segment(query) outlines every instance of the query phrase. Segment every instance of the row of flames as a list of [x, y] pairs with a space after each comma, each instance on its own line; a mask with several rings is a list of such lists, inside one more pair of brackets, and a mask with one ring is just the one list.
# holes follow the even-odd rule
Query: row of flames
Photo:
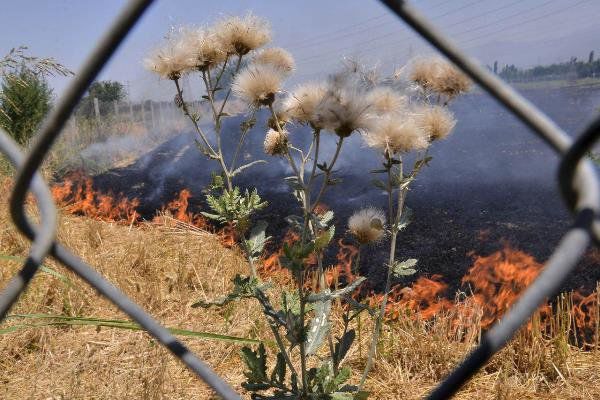
[[[386, 310], [387, 319], [394, 320], [406, 314], [425, 320], [430, 320], [440, 315], [452, 315], [456, 325], [466, 320], [475, 321], [483, 329], [488, 328], [508, 310], [526, 287], [530, 285], [544, 267], [530, 255], [505, 243], [504, 248], [487, 256], [472, 254], [473, 263], [461, 282], [466, 293], [454, 299], [447, 298], [448, 286], [441, 275], [422, 276], [409, 286], [398, 285], [392, 288]], [[142, 223], [142, 218], [136, 210], [140, 203], [138, 199], [132, 199], [112, 193], [101, 193], [94, 190], [92, 179], [78, 172], [52, 188], [53, 197], [67, 212], [106, 221], [115, 221], [130, 224]], [[586, 343], [597, 342], [599, 323], [598, 290], [588, 295], [577, 292], [571, 293], [569, 304], [572, 328], [578, 338]], [[355, 279], [352, 266], [357, 254], [357, 248], [339, 238], [336, 264], [329, 266], [326, 271], [327, 284], [335, 288], [340, 282], [349, 282]], [[192, 195], [189, 190], [183, 189], [175, 199], [163, 206], [160, 215], [169, 214], [173, 219], [204, 229], [211, 229], [210, 224], [200, 215], [189, 211], [189, 200]], [[281, 246], [264, 258], [259, 272], [264, 276], [286, 281], [292, 279], [281, 266], [279, 260], [283, 252]], [[354, 294], [355, 298], [365, 299], [370, 306], [374, 307], [381, 303], [382, 295], [374, 292], [365, 282]], [[548, 325], [552, 324], [553, 305], [549, 303], [539, 309], [540, 320]], [[233, 247], [235, 240], [231, 228], [213, 232], [218, 233], [223, 244]], [[282, 240], [289, 244], [298, 240], [298, 236], [289, 230]], [[164, 219], [157, 215], [153, 223], [164, 223]], [[308, 285], [317, 285], [314, 279], [307, 279]], [[307, 264], [314, 264], [315, 260], [308, 259]]]

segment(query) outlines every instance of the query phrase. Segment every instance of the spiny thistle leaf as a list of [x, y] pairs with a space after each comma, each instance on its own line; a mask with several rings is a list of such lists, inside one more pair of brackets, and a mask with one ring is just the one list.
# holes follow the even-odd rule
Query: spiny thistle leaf
[[395, 277], [399, 277], [408, 276], [416, 273], [416, 269], [412, 268], [417, 264], [418, 260], [416, 259], [408, 259], [401, 262], [396, 261], [392, 266], [392, 271]]
[[271, 286], [268, 284], [259, 284], [258, 279], [249, 277], [244, 277], [238, 274], [232, 281], [234, 285], [234, 288], [232, 292], [216, 300], [207, 302], [200, 300], [191, 305], [194, 308], [200, 307], [204, 308], [208, 308], [212, 306], [223, 306], [229, 304], [230, 302], [239, 300], [245, 298], [251, 298], [256, 297], [256, 291], [263, 291]]
[[306, 355], [312, 355], [316, 353], [326, 336], [329, 330], [329, 317], [331, 310], [331, 303], [330, 299], [325, 301], [317, 302], [315, 305], [315, 316], [310, 323], [307, 335], [305, 350]]
[[235, 177], [237, 175], [242, 172], [246, 169], [258, 164], [263, 164], [267, 162], [264, 160], [256, 160], [249, 163], [243, 165], [235, 169], [230, 175], [231, 178]]
[[354, 281], [350, 284], [344, 288], [333, 291], [326, 290], [320, 293], [309, 294], [306, 299], [307, 302], [312, 303], [335, 299], [350, 293], [356, 289], [366, 278], [364, 277], [359, 277]]

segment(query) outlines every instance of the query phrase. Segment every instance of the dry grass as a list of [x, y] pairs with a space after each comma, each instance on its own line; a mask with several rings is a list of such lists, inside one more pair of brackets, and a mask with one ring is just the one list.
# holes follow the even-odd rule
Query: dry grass
[[[236, 273], [245, 273], [248, 267], [238, 253], [223, 247], [215, 237], [206, 233], [153, 225], [130, 227], [70, 216], [61, 216], [59, 239], [87, 261], [167, 326], [269, 340], [270, 336], [257, 307], [253, 302], [236, 303], [222, 310], [193, 309], [189, 305], [199, 298], [211, 299], [222, 294], [230, 287], [229, 279]], [[119, 399], [128, 398], [161, 399], [213, 398], [209, 390], [146, 334], [108, 328], [72, 327], [49, 327], [21, 331], [0, 336], [0, 399], [36, 398], [47, 399]], [[557, 335], [552, 341], [530, 333], [523, 333], [498, 355], [464, 389], [457, 398], [504, 399], [600, 399], [600, 390], [598, 386], [600, 358], [596, 351], [583, 352], [566, 344], [565, 338]], [[385, 328], [377, 362], [367, 386], [374, 399], [420, 398], [461, 359], [477, 339], [477, 329], [458, 330], [450, 327], [451, 315], [428, 323], [407, 315]], [[72, 288], [48, 274], [39, 274], [12, 313], [43, 313], [115, 318], [126, 318], [118, 310], [63, 268], [50, 261], [48, 265], [71, 278], [75, 284]], [[239, 344], [184, 338], [187, 344], [240, 391], [244, 371], [238, 356]], [[0, 196], [0, 254], [24, 255], [29, 244], [12, 229], [6, 213], [6, 199]], [[362, 367], [368, 346], [371, 322], [363, 315], [360, 332], [360, 345], [353, 347], [346, 362], [353, 367], [355, 383]], [[18, 263], [0, 261], [0, 287], [18, 268]], [[469, 328], [466, 320], [460, 327]]]

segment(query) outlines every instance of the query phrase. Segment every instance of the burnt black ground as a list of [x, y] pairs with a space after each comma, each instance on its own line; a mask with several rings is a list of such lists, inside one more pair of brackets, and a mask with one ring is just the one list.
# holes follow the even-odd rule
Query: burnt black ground
[[[459, 122], [453, 135], [432, 148], [433, 160], [413, 186], [406, 203], [414, 212], [413, 222], [399, 237], [398, 258], [418, 258], [418, 276], [441, 274], [452, 289], [459, 287], [460, 279], [472, 263], [470, 252], [487, 255], [503, 247], [505, 242], [534, 256], [540, 261], [546, 260], [570, 224], [571, 219], [560, 198], [555, 177], [559, 159], [544, 143], [488, 96], [480, 94], [472, 94], [458, 100], [451, 106]], [[128, 167], [115, 169], [94, 178], [96, 188], [141, 199], [140, 212], [148, 218], [183, 188], [189, 188], [194, 195], [190, 203], [198, 210], [203, 207], [203, 189], [209, 181], [210, 171], [216, 167], [200, 155], [194, 143], [194, 136], [190, 133], [177, 136], [150, 152]], [[377, 155], [362, 145], [359, 137], [352, 137], [343, 152], [337, 173], [344, 181], [329, 191], [323, 202], [335, 209], [338, 232], [343, 232], [348, 217], [355, 209], [369, 205], [384, 207], [387, 199], [370, 184], [372, 177], [368, 171], [379, 166]], [[528, 91], [524, 94], [568, 132], [576, 135], [598, 112], [600, 93], [597, 89], [565, 88], [561, 89]], [[256, 187], [271, 205], [260, 217], [270, 222], [270, 234], [278, 237], [287, 227], [282, 218], [294, 211], [294, 200], [282, 179], [287, 173], [281, 160], [271, 158], [268, 165], [252, 167], [237, 183], [243, 187]], [[564, 288], [592, 287], [600, 278], [600, 268], [588, 260], [581, 263]], [[375, 283], [382, 283], [384, 272], [385, 244], [369, 250], [363, 272]], [[246, 156], [265, 158], [261, 151], [265, 128], [264, 118], [259, 118], [257, 125], [250, 133]], [[230, 118], [225, 125], [225, 131], [236, 132], [240, 118]], [[292, 141], [300, 141], [307, 132], [303, 131], [292, 135]], [[325, 146], [331, 150], [335, 138], [329, 138]], [[489, 232], [483, 241], [481, 231]]]

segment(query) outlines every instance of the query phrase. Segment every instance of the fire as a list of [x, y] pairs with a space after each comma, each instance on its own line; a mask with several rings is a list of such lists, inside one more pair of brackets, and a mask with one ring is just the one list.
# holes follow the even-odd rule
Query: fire
[[[428, 320], [441, 315], [451, 316], [452, 324], [458, 333], [466, 325], [487, 329], [507, 312], [523, 292], [536, 278], [544, 266], [531, 255], [506, 244], [500, 250], [486, 256], [471, 254], [474, 262], [460, 282], [466, 295], [458, 301], [449, 299], [448, 286], [441, 275], [422, 276], [409, 286], [395, 285], [390, 292], [386, 309], [386, 319], [395, 320], [405, 315]], [[54, 199], [68, 212], [101, 220], [122, 222], [130, 224], [141, 222], [141, 217], [136, 210], [140, 203], [138, 199], [129, 199], [122, 194], [104, 193], [94, 190], [92, 179], [81, 173], [74, 173], [61, 183], [51, 188]], [[540, 308], [539, 314], [542, 331], [550, 332], [557, 324], [553, 317], [562, 309], [568, 310], [570, 317], [570, 335], [580, 344], [588, 347], [600, 337], [600, 293], [598, 289], [590, 294], [573, 292], [566, 303], [549, 303]], [[355, 264], [358, 253], [357, 247], [338, 238], [336, 263], [325, 268], [326, 285], [336, 289], [341, 281], [347, 283], [355, 280], [357, 276]], [[166, 204], [153, 222], [164, 224], [169, 220], [161, 216], [170, 215], [175, 220], [190, 224], [203, 229], [211, 228], [202, 216], [189, 210], [192, 193], [187, 189], [182, 189], [174, 199]], [[291, 274], [280, 265], [280, 259], [283, 255], [283, 245], [263, 259], [259, 269], [260, 275], [273, 277], [285, 284], [291, 283]], [[366, 282], [353, 293], [353, 298], [366, 300], [367, 304], [376, 309], [381, 303], [383, 296], [374, 292]], [[317, 261], [315, 255], [306, 260], [306, 290], [317, 290], [318, 286], [314, 273]], [[216, 232], [225, 246], [233, 247], [237, 241], [235, 227], [227, 226]], [[282, 242], [290, 245], [301, 239], [294, 230], [287, 230]], [[592, 250], [586, 257], [593, 261], [600, 260], [600, 251]], [[487, 240], [491, 233], [487, 231], [480, 231], [479, 240]], [[317, 207], [319, 213], [325, 212], [327, 207], [321, 204]]]
[[533, 282], [543, 267], [540, 263], [535, 260], [531, 255], [513, 248], [508, 244], [503, 249], [488, 256], [475, 256], [473, 265], [462, 279], [462, 283], [471, 289], [473, 301], [483, 309], [481, 324], [483, 328], [487, 328], [507, 311], [518, 298], [525, 288]]
[[63, 205], [68, 212], [93, 218], [106, 221], [124, 221], [131, 223], [137, 221], [140, 217], [136, 210], [139, 205], [139, 199], [134, 199], [130, 200], [122, 195], [115, 196], [113, 193], [102, 193], [94, 191], [92, 179], [78, 172], [72, 174], [61, 183], [53, 186], [51, 190], [53, 197], [57, 203]]

